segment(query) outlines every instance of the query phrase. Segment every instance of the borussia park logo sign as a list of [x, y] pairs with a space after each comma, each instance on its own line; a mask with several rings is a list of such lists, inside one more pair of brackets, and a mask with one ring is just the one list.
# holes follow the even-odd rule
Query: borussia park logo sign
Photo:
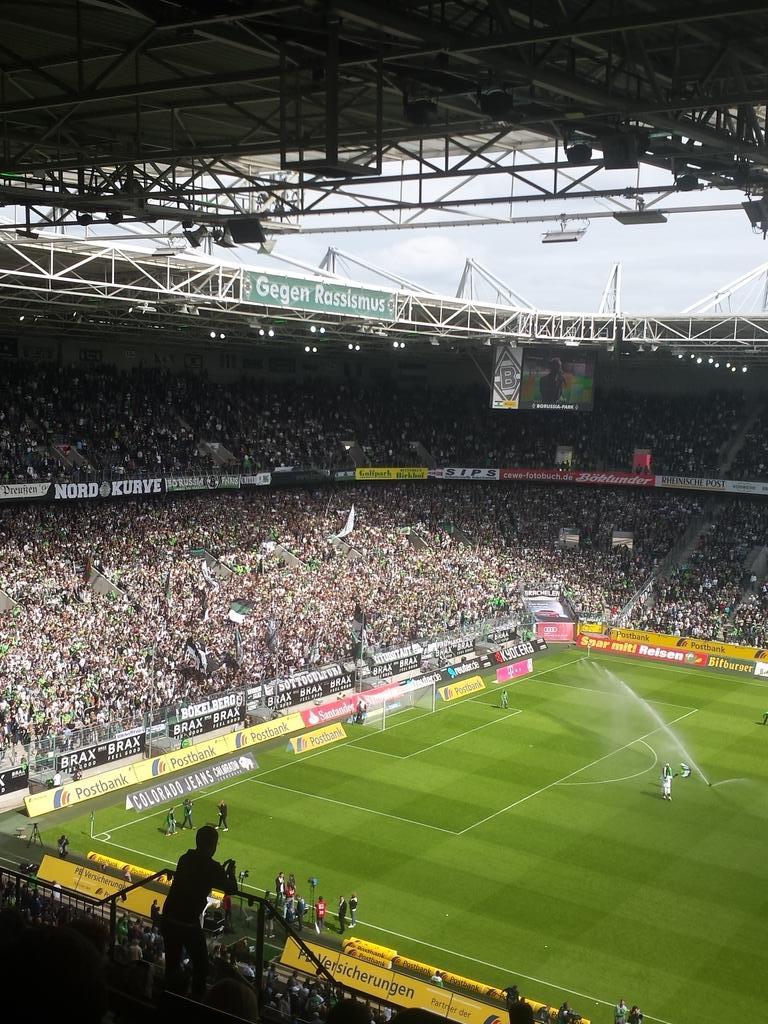
[[381, 319], [393, 319], [395, 315], [395, 293], [341, 284], [337, 281], [301, 279], [271, 274], [250, 272], [245, 274], [243, 285], [243, 297], [250, 302], [283, 308], [300, 309]]

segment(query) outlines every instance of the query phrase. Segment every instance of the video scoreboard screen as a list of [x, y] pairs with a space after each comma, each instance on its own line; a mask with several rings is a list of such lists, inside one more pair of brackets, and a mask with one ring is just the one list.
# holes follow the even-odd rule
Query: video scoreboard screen
[[540, 347], [523, 349], [510, 345], [496, 348], [490, 406], [495, 409], [524, 410], [529, 409], [579, 411], [592, 411], [594, 396], [595, 360], [593, 354], [576, 351], [570, 348], [554, 348]]

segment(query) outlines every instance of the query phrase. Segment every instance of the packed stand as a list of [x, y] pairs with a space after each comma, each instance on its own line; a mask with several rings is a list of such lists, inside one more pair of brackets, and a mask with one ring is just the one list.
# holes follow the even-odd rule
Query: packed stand
[[763, 582], [759, 586], [751, 581], [749, 591], [742, 597], [742, 602], [732, 616], [732, 637], [736, 642], [749, 646], [760, 648], [768, 648], [768, 582]]
[[768, 407], [765, 407], [745, 436], [743, 442], [735, 456], [727, 475], [733, 479], [762, 480], [768, 478]]
[[[634, 448], [651, 448], [654, 471], [687, 475], [716, 474], [720, 450], [744, 415], [744, 399], [740, 393], [718, 392], [702, 397], [654, 397], [618, 392], [598, 393], [593, 413], [546, 411], [491, 411], [486, 390], [467, 385], [433, 391], [363, 386], [342, 381], [311, 384], [263, 382], [244, 377], [220, 384], [200, 375], [139, 367], [131, 371], [55, 366], [30, 367], [6, 364], [0, 377], [0, 482], [101, 477], [105, 475], [149, 476], [212, 470], [213, 463], [200, 447], [204, 442], [222, 445], [233, 457], [232, 467], [249, 471], [285, 466], [342, 467], [351, 463], [343, 445], [355, 439], [371, 465], [409, 465], [421, 462], [412, 445], [420, 441], [437, 465], [553, 467], [558, 445], [573, 448], [572, 468], [631, 471]], [[81, 459], [57, 457], [54, 446], [65, 453], [72, 448]]]
[[745, 565], [746, 557], [754, 547], [764, 545], [768, 539], [768, 508], [758, 500], [744, 498], [727, 501], [720, 508], [710, 531], [703, 534], [691, 556], [670, 574], [655, 581], [648, 608], [636, 614], [635, 625], [669, 634], [740, 641], [746, 634], [746, 628], [749, 624], [749, 614], [738, 611], [742, 596], [750, 585], [751, 573]]
[[[375, 649], [456, 629], [474, 621], [521, 610], [521, 587], [559, 582], [576, 608], [610, 616], [635, 592], [699, 508], [690, 495], [557, 487], [435, 483], [286, 491], [260, 491], [116, 504], [0, 508], [0, 586], [19, 606], [2, 617], [0, 720], [8, 757], [30, 735], [38, 744], [53, 733], [66, 746], [74, 728], [101, 728], [108, 720], [127, 726], [148, 710], [241, 685], [279, 677], [312, 664], [350, 656], [352, 620], [357, 604], [367, 612], [367, 643]], [[346, 539], [361, 556], [353, 559], [338, 553], [327, 539], [342, 528], [354, 502], [356, 526]], [[213, 579], [191, 549], [210, 551], [234, 571], [228, 579]], [[236, 663], [235, 625], [228, 616], [233, 600], [248, 603], [241, 629], [242, 670]], [[117, 597], [100, 596], [84, 582], [97, 569], [121, 590]], [[634, 530], [635, 551], [611, 547], [612, 529]], [[582, 541], [577, 548], [558, 546], [561, 527], [578, 527]], [[208, 654], [206, 672], [198, 671], [187, 647], [190, 639]], [[280, 545], [299, 559], [292, 567], [277, 557]]]

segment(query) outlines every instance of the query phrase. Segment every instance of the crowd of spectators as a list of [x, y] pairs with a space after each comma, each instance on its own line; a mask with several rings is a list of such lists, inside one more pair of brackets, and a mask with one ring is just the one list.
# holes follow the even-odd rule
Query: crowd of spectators
[[754, 635], [766, 635], [765, 618], [760, 621], [760, 611], [765, 608], [765, 588], [744, 606], [741, 597], [749, 591], [753, 575], [747, 561], [750, 552], [768, 543], [768, 508], [759, 500], [733, 499], [723, 503], [711, 528], [701, 536], [695, 549], [687, 559], [670, 573], [655, 580], [647, 609], [638, 613], [636, 625], [666, 633], [751, 643]]
[[763, 408], [745, 436], [742, 444], [739, 448], [728, 471], [728, 476], [736, 479], [761, 480], [768, 478], [768, 408]]
[[[67, 742], [72, 730], [112, 721], [128, 726], [141, 713], [240, 685], [279, 677], [312, 664], [338, 660], [352, 654], [351, 624], [358, 604], [367, 614], [367, 644], [375, 649], [445, 632], [493, 615], [520, 613], [522, 587], [559, 583], [577, 610], [610, 617], [630, 598], [699, 509], [695, 496], [683, 494], [537, 485], [453, 484], [435, 482], [276, 491], [266, 490], [139, 502], [0, 508], [0, 587], [18, 605], [3, 616], [0, 709], [4, 745], [12, 747], [29, 736], [39, 742], [52, 733]], [[354, 502], [356, 527], [346, 539], [358, 557], [341, 554], [327, 539], [342, 528]], [[241, 668], [229, 609], [233, 601], [245, 602], [251, 610], [241, 625]], [[202, 568], [201, 550], [209, 551], [233, 570], [221, 581]], [[99, 594], [85, 582], [97, 570], [116, 586], [116, 596]], [[611, 546], [613, 529], [634, 533], [634, 550]], [[208, 654], [206, 673], [189, 656], [189, 639]], [[577, 547], [559, 545], [560, 529], [575, 528], [581, 536]], [[278, 556], [281, 547], [296, 556], [289, 565]]]
[[741, 392], [719, 392], [692, 397], [645, 396], [607, 390], [597, 394], [593, 413], [551, 411], [491, 411], [486, 390], [473, 384], [436, 390], [365, 386], [344, 381], [332, 384], [278, 383], [246, 378], [219, 384], [199, 375], [140, 368], [128, 372], [53, 365], [34, 368], [8, 364], [0, 377], [0, 482], [127, 475], [167, 475], [194, 470], [209, 471], [213, 464], [205, 444], [220, 444], [232, 457], [233, 468], [270, 470], [277, 466], [343, 467], [351, 462], [344, 445], [355, 439], [371, 465], [408, 465], [423, 462], [413, 445], [420, 442], [437, 465], [480, 466], [554, 466], [558, 446], [571, 448], [573, 468], [632, 470], [634, 448], [651, 449], [653, 471], [686, 475], [716, 474], [721, 450], [743, 419], [746, 406]]

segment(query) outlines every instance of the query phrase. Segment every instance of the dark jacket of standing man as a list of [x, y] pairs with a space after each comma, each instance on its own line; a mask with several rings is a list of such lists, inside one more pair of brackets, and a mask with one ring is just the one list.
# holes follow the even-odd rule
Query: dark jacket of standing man
[[227, 860], [223, 865], [212, 859], [218, 845], [218, 833], [214, 827], [207, 825], [198, 829], [196, 836], [196, 848], [188, 851], [180, 857], [162, 913], [161, 929], [165, 944], [165, 964], [166, 986], [173, 991], [180, 991], [179, 982], [182, 947], [186, 949], [192, 965], [192, 997], [201, 1000], [204, 994], [208, 967], [207, 949], [201, 921], [211, 889], [218, 888], [229, 894], [236, 894], [238, 889], [234, 860]]
[[221, 827], [223, 831], [228, 831], [227, 819], [228, 811], [227, 805], [225, 801], [221, 800], [218, 805], [218, 812], [219, 816], [217, 826], [217, 828]]
[[340, 934], [343, 934], [345, 930], [347, 907], [347, 902], [344, 896], [339, 897], [338, 919], [339, 923], [339, 930]]

